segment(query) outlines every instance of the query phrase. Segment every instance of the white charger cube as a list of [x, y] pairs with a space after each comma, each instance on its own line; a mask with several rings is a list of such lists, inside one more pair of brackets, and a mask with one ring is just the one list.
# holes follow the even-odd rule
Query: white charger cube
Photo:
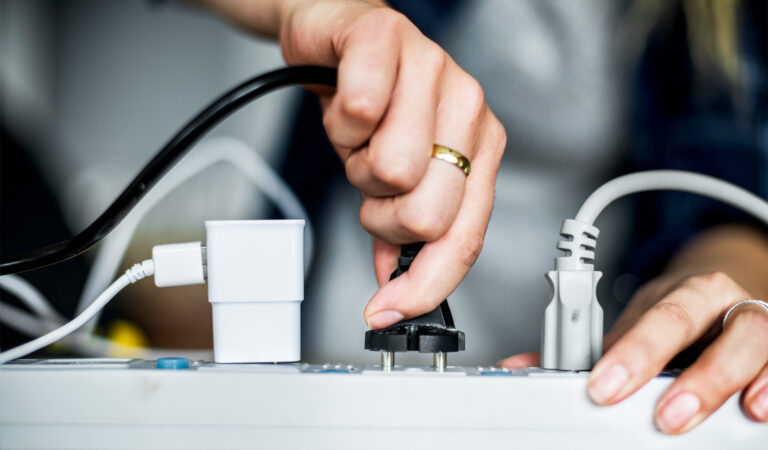
[[303, 240], [305, 220], [250, 220], [246, 221], [206, 221], [208, 292], [213, 311], [214, 359], [217, 363], [285, 362], [300, 360], [300, 304], [304, 297]]

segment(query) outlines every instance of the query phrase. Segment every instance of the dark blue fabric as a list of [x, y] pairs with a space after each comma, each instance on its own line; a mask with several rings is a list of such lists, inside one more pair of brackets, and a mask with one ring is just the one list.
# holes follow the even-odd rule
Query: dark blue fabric
[[436, 33], [445, 22], [456, 10], [458, 6], [464, 2], [460, 0], [390, 0], [389, 3], [393, 8], [401, 12], [406, 16], [428, 37], [434, 40]]
[[[683, 169], [711, 175], [734, 183], [768, 199], [768, 137], [766, 81], [766, 4], [763, 0], [743, 3], [740, 22], [742, 68], [748, 71], [741, 104], [735, 103], [730, 84], [723, 77], [701, 75], [695, 71], [689, 54], [685, 18], [680, 11], [671, 26], [657, 30], [651, 36], [635, 80], [634, 134], [631, 146], [630, 170], [669, 169]], [[764, 226], [745, 214], [721, 203], [691, 194], [681, 193], [658, 192], [637, 195], [634, 199], [634, 237], [626, 268], [643, 281], [659, 273], [670, 256], [689, 239], [707, 228], [726, 223], [746, 223], [765, 231]]]

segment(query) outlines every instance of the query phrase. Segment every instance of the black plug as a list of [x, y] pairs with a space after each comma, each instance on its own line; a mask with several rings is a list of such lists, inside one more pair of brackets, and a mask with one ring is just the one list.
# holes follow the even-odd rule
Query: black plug
[[[455, 329], [453, 318], [446, 298], [435, 310], [420, 316], [399, 322], [383, 329], [367, 331], [365, 335], [365, 350], [382, 351], [382, 367], [387, 371], [394, 366], [394, 352], [415, 351], [434, 354], [434, 367], [441, 372], [446, 366], [446, 353], [462, 351], [465, 347], [464, 333]], [[397, 268], [392, 274], [390, 279], [394, 279], [407, 271], [424, 243], [420, 242], [402, 246]]]

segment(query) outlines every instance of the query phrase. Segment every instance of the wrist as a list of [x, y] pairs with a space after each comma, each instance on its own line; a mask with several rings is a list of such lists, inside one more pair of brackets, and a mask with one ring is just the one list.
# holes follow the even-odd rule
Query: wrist
[[214, 11], [247, 32], [271, 38], [278, 38], [281, 27], [285, 17], [289, 15], [290, 11], [300, 3], [305, 3], [311, 0], [220, 0], [184, 0], [189, 4], [204, 7]]
[[314, 64], [330, 66], [336, 66], [341, 56], [343, 37], [357, 19], [371, 10], [388, 6], [381, 0], [287, 0], [277, 8], [278, 28], [277, 35], [281, 46], [284, 58], [289, 65], [300, 64]]
[[704, 273], [722, 272], [729, 276], [752, 295], [762, 298], [768, 296], [768, 282], [764, 275], [764, 268], [768, 263], [768, 241], [765, 234], [745, 226], [735, 225], [724, 225], [705, 232], [694, 238], [673, 257], [665, 271], [665, 275], [679, 278]]

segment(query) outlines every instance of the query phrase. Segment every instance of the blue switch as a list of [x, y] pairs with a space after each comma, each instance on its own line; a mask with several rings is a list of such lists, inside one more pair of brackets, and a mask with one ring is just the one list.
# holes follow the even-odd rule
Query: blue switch
[[157, 369], [177, 370], [181, 370], [188, 369], [190, 365], [190, 360], [187, 358], [175, 357], [157, 358]]

